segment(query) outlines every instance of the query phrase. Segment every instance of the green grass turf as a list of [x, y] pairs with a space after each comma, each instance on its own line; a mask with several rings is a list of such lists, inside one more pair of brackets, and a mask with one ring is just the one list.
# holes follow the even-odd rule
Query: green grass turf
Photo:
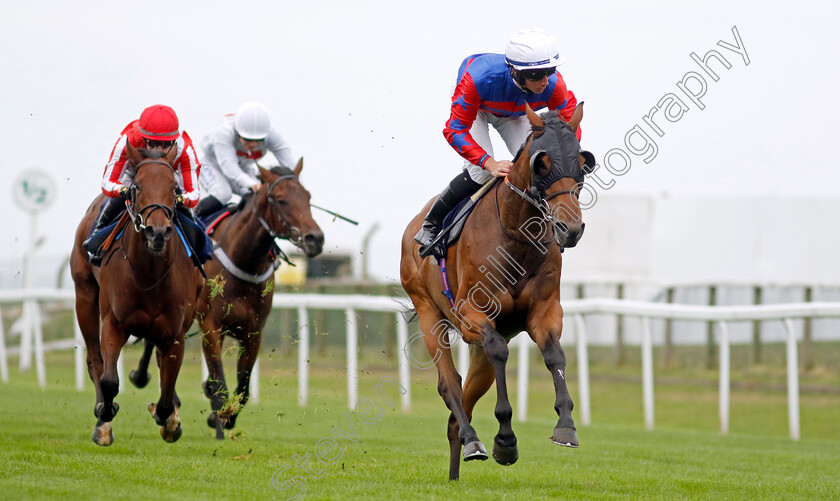
[[[570, 449], [554, 445], [548, 440], [555, 422], [551, 382], [542, 364], [532, 364], [528, 423], [513, 422], [519, 442], [520, 461], [506, 468], [493, 461], [462, 463], [460, 482], [447, 481], [448, 451], [445, 430], [448, 412], [436, 391], [436, 371], [412, 370], [412, 411], [406, 414], [383, 404], [384, 414], [373, 424], [363, 424], [351, 413], [359, 438], [356, 443], [336, 435], [332, 427], [348, 430], [345, 370], [341, 354], [313, 360], [309, 403], [305, 409], [297, 406], [296, 360], [265, 352], [262, 362], [261, 402], [247, 404], [234, 431], [218, 442], [204, 421], [209, 406], [200, 389], [197, 345], [191, 341], [178, 384], [184, 433], [179, 443], [165, 444], [145, 407], [157, 397], [155, 368], [151, 385], [142, 391], [129, 386], [116, 398], [122, 408], [113, 422], [116, 442], [108, 448], [92, 443], [94, 394], [89, 380], [83, 393], [75, 391], [72, 353], [54, 353], [47, 356], [48, 385], [44, 391], [37, 386], [35, 374], [20, 374], [12, 357], [9, 384], [0, 384], [4, 405], [0, 406], [0, 499], [285, 499], [298, 491], [298, 484], [283, 492], [272, 488], [272, 476], [284, 463], [294, 466], [276, 477], [278, 486], [298, 475], [307, 479], [306, 499], [786, 499], [840, 499], [840, 397], [836, 394], [803, 394], [801, 398], [802, 440], [793, 443], [788, 437], [785, 393], [751, 390], [733, 390], [730, 435], [723, 436], [718, 432], [716, 387], [671, 384], [656, 385], [656, 430], [644, 431], [640, 385], [636, 382], [592, 381], [592, 426], [579, 426], [580, 449]], [[368, 356], [361, 361], [360, 398], [371, 397], [382, 403], [373, 388], [383, 376], [396, 377], [396, 366], [382, 358]], [[322, 476], [315, 479], [294, 465], [293, 456], [315, 455], [316, 444], [325, 437], [333, 437], [341, 448], [325, 456], [342, 455], [333, 465], [313, 464]], [[495, 388], [476, 407], [474, 425], [489, 451], [498, 426], [493, 415]], [[139, 346], [126, 349], [126, 370], [139, 358]], [[516, 388], [512, 358], [509, 387]], [[397, 401], [396, 391], [385, 386], [385, 391]], [[569, 386], [575, 399], [578, 392], [573, 380]], [[234, 365], [230, 354], [226, 367]]]

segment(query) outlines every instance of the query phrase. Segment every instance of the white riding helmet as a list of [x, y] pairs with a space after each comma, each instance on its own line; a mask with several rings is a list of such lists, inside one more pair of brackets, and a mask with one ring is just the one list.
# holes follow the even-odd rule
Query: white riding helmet
[[263, 140], [269, 133], [271, 126], [270, 116], [267, 109], [260, 103], [251, 101], [242, 104], [235, 113], [234, 127], [241, 138], [249, 140]]
[[563, 63], [565, 59], [560, 57], [558, 48], [554, 37], [541, 28], [530, 28], [518, 32], [513, 35], [507, 45], [505, 52], [506, 62], [517, 70], [539, 69], [555, 67]]

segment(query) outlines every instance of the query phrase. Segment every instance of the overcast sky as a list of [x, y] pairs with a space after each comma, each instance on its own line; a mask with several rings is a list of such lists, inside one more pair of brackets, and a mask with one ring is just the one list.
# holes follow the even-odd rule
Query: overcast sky
[[[647, 162], [630, 151], [631, 167], [620, 177], [601, 168], [602, 180], [615, 182], [609, 190], [597, 188], [599, 198], [616, 194], [721, 195], [745, 197], [837, 197], [840, 178], [833, 151], [838, 133], [838, 8], [834, 2], [710, 1], [699, 3], [652, 1], [568, 2], [435, 1], [335, 1], [311, 2], [5, 2], [0, 20], [0, 110], [0, 161], [2, 168], [0, 207], [6, 219], [0, 237], [0, 260], [18, 259], [24, 251], [28, 220], [10, 196], [18, 173], [35, 167], [51, 174], [58, 188], [54, 204], [39, 216], [39, 234], [48, 234], [41, 255], [66, 255], [71, 249], [74, 229], [98, 189], [104, 164], [120, 130], [149, 104], [164, 103], [176, 109], [183, 128], [196, 142], [226, 114], [248, 99], [265, 103], [296, 155], [306, 158], [301, 182], [312, 192], [313, 202], [362, 221], [358, 228], [317, 215], [326, 236], [326, 251], [358, 249], [364, 233], [377, 222], [382, 226], [372, 240], [372, 268], [379, 277], [396, 278], [400, 236], [406, 224], [460, 169], [461, 160], [441, 136], [457, 69], [464, 56], [480, 52], [502, 52], [509, 35], [522, 28], [540, 25], [554, 34], [567, 61], [560, 69], [570, 89], [586, 102], [582, 144], [601, 161], [613, 147], [629, 152], [624, 136], [636, 126], [656, 141], [656, 157]], [[689, 107], [675, 123], [654, 115], [661, 137], [643, 119], [670, 92]], [[677, 86], [691, 71], [704, 78], [705, 95], [695, 103]], [[731, 64], [709, 63], [719, 78], [715, 82], [689, 55], [702, 57], [714, 48]], [[732, 27], [737, 27], [745, 55], [718, 44], [737, 45]], [[689, 76], [686, 86], [697, 91], [699, 82]], [[497, 147], [497, 158], [510, 158]]]

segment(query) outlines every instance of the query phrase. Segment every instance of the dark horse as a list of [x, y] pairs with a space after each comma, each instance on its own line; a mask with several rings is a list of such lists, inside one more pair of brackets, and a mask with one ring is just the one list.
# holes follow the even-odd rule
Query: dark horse
[[[455, 297], [449, 300], [442, 293], [441, 269], [430, 259], [421, 259], [413, 237], [419, 229], [431, 202], [408, 224], [402, 239], [401, 280], [414, 305], [427, 348], [437, 367], [439, 376], [438, 390], [450, 412], [447, 434], [450, 446], [449, 478], [454, 481], [459, 475], [461, 445], [464, 460], [487, 459], [487, 453], [470, 422], [475, 404], [496, 381], [498, 400], [494, 411], [501, 427], [494, 440], [493, 457], [499, 464], [512, 465], [518, 458], [517, 441], [511, 426], [512, 410], [508, 397], [505, 372], [509, 340], [520, 331], [526, 331], [541, 351], [555, 386], [555, 409], [559, 417], [551, 439], [558, 444], [577, 447], [578, 441], [571, 413], [573, 405], [565, 380], [565, 356], [559, 342], [562, 329], [563, 312], [559, 300], [562, 248], [575, 246], [584, 230], [578, 197], [584, 177], [592, 165], [590, 153], [581, 151], [575, 134], [583, 113], [580, 104], [568, 124], [550, 113], [544, 121], [530, 109], [526, 109], [533, 131], [523, 146], [507, 178], [495, 184], [477, 204], [465, 225], [459, 240], [449, 248], [446, 257], [449, 282]], [[448, 334], [454, 328], [470, 346], [470, 366], [463, 389], [451, 355]]]
[[[311, 215], [309, 193], [298, 180], [303, 164], [301, 159], [293, 171], [286, 168], [260, 169], [261, 185], [239, 211], [218, 223], [214, 229], [215, 259], [205, 264], [208, 280], [199, 298], [198, 319], [203, 336], [202, 347], [210, 374], [203, 385], [205, 394], [211, 401], [212, 411], [207, 420], [208, 426], [215, 428], [218, 440], [224, 438], [223, 428], [233, 429], [239, 411], [249, 399], [250, 380], [261, 342], [261, 335], [271, 308], [273, 293], [273, 275], [276, 257], [271, 256], [275, 238], [289, 239], [310, 258], [320, 254], [324, 240], [323, 233]], [[222, 362], [222, 348], [226, 334], [239, 340], [240, 348], [237, 369], [238, 382], [234, 398], [229, 398]], [[131, 380], [142, 387], [148, 379], [148, 346], [137, 370], [131, 372]]]
[[[157, 403], [150, 404], [149, 409], [165, 442], [176, 442], [182, 433], [178, 413], [179, 401], [175, 391], [175, 383], [183, 360], [185, 332], [194, 319], [198, 295], [204, 281], [175, 232], [173, 220], [176, 201], [176, 181], [172, 163], [177, 152], [174, 148], [167, 154], [127, 146], [129, 161], [137, 170], [126, 206], [131, 219], [104, 258], [100, 268], [90, 265], [83, 243], [96, 220], [104, 195], [97, 197], [88, 209], [75, 234], [75, 242], [70, 261], [71, 272], [75, 285], [75, 304], [79, 325], [86, 343], [88, 370], [96, 391], [96, 403], [94, 413], [98, 420], [92, 438], [98, 445], [110, 445], [114, 439], [110, 423], [120, 408], [114, 399], [118, 392], [119, 383], [116, 365], [121, 349], [130, 335], [143, 338], [157, 347], [157, 359], [160, 370], [160, 397]], [[101, 338], [99, 326], [100, 317], [102, 324]]]

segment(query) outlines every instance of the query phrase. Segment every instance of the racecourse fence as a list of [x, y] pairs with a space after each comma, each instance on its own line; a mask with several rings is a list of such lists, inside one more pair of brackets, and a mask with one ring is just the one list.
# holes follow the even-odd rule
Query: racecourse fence
[[[650, 320], [699, 322], [714, 326], [719, 353], [719, 407], [720, 431], [725, 434], [729, 428], [731, 325], [747, 322], [779, 322], [785, 331], [788, 409], [790, 438], [800, 439], [799, 398], [799, 361], [798, 346], [802, 329], [796, 329], [795, 320], [840, 319], [840, 302], [813, 302], [761, 305], [727, 306], [689, 305], [607, 298], [563, 300], [567, 327], [571, 322], [570, 336], [564, 331], [564, 345], [573, 344], [577, 352], [577, 363], [581, 425], [591, 425], [587, 316], [637, 317], [641, 320], [642, 389], [645, 427], [654, 428], [653, 331]], [[298, 401], [301, 406], [307, 405], [309, 381], [310, 334], [309, 309], [344, 311], [345, 324], [348, 407], [355, 408], [358, 398], [358, 359], [359, 347], [357, 312], [364, 311], [392, 313], [395, 317], [398, 352], [398, 380], [406, 391], [402, 396], [402, 410], [410, 411], [410, 366], [417, 361], [410, 354], [409, 327], [404, 315], [408, 302], [406, 298], [389, 296], [297, 294], [279, 293], [274, 295], [274, 309], [294, 309], [298, 315]], [[76, 386], [82, 391], [87, 380], [84, 343], [76, 323], [74, 338], [55, 341], [47, 345], [43, 342], [41, 304], [47, 302], [61, 302], [73, 305], [73, 290], [32, 289], [0, 292], [0, 305], [20, 304], [23, 324], [20, 347], [16, 350], [7, 350], [2, 322], [0, 322], [0, 376], [4, 382], [8, 382], [8, 355], [13, 351], [18, 352], [21, 370], [29, 369], [34, 356], [39, 385], [46, 386], [45, 351], [75, 348]], [[527, 420], [527, 410], [530, 339], [521, 332], [510, 344], [518, 351], [517, 396], [517, 417], [521, 422]], [[455, 342], [458, 371], [464, 375], [468, 367], [468, 348], [465, 343]], [[252, 379], [253, 389], [258, 391], [259, 371], [257, 366]], [[120, 382], [125, 379], [120, 361]]]

